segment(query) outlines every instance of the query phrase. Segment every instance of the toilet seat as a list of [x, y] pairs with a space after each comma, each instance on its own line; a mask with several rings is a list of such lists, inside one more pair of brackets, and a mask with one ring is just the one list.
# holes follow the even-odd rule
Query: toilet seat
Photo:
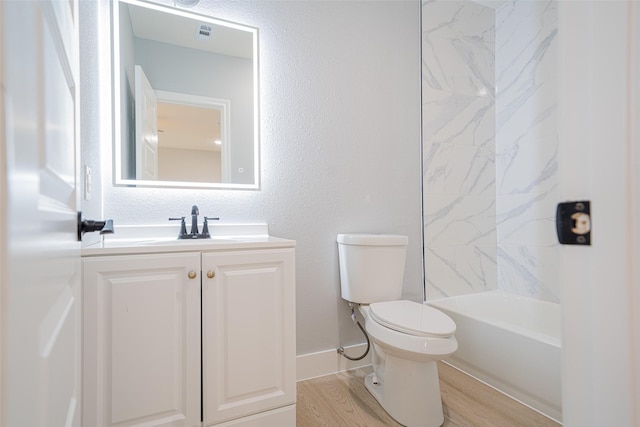
[[427, 305], [405, 300], [398, 301], [378, 302], [369, 305], [371, 317], [375, 322], [390, 329], [410, 335], [420, 337], [431, 337], [442, 338], [451, 337], [455, 333], [456, 327], [455, 322], [448, 316], [442, 312], [434, 308]]

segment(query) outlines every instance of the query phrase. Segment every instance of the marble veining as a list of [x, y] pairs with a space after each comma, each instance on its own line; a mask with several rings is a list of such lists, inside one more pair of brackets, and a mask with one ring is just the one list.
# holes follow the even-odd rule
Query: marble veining
[[465, 196], [431, 195], [425, 205], [424, 219], [425, 223], [425, 240], [430, 247], [478, 244], [496, 244], [495, 221], [495, 197], [490, 197], [469, 195]]
[[435, 143], [427, 147], [423, 164], [425, 173], [425, 185], [429, 193], [436, 194], [450, 194], [454, 193], [465, 194], [493, 194], [495, 190], [495, 151], [482, 147], [470, 146], [442, 143]]
[[483, 246], [477, 245], [430, 247], [425, 249], [425, 260], [428, 267], [426, 274], [426, 281], [430, 291], [430, 298], [437, 298], [483, 291], [497, 288], [496, 265], [496, 244]]
[[425, 1], [423, 5], [423, 71], [427, 88], [462, 94], [473, 95], [480, 93], [493, 97], [494, 91], [495, 62], [493, 56], [495, 40], [492, 28], [494, 18], [492, 9], [467, 1]]
[[557, 248], [540, 246], [510, 246], [498, 245], [498, 263], [500, 267], [498, 271], [498, 280], [500, 289], [509, 292], [552, 302], [559, 303], [561, 288], [555, 273], [557, 266]]
[[498, 244], [542, 246], [555, 246], [557, 241], [555, 230], [555, 223], [556, 187], [546, 193], [522, 194], [496, 197], [496, 224]]
[[515, 144], [503, 147], [501, 151], [496, 153], [496, 168], [497, 194], [516, 194], [546, 191], [551, 187], [556, 186], [556, 182], [558, 163], [557, 157], [558, 151], [558, 140], [554, 138], [532, 139], [521, 140]]
[[436, 143], [446, 142], [451, 143], [483, 146], [494, 149], [495, 126], [495, 102], [493, 98], [480, 96], [433, 90], [423, 90], [424, 99], [423, 104], [424, 130], [429, 142]]
[[423, 1], [423, 174], [425, 251], [424, 255], [427, 286], [427, 299], [493, 289], [497, 287], [496, 260], [496, 210], [495, 189], [496, 185], [495, 116], [495, 10], [470, 1], [434, 1]]
[[557, 34], [557, 13], [555, 0], [507, 2], [498, 11], [472, 1], [423, 0], [423, 197], [425, 246], [424, 253], [428, 299], [499, 288], [511, 292], [557, 302], [560, 294], [557, 282], [557, 246], [553, 218], [558, 186], [558, 147], [556, 83]]
[[511, 2], [496, 11], [496, 215], [498, 287], [507, 291], [559, 303], [560, 288], [557, 282], [557, 240], [555, 234], [554, 210], [557, 202], [558, 174], [558, 139], [556, 83], [557, 45], [557, 9], [555, 1]]

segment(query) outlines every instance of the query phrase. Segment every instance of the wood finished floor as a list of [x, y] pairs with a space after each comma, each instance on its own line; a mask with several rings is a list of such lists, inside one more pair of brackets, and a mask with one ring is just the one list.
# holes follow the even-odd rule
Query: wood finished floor
[[[335, 427], [342, 426], [355, 427], [402, 426], [390, 417], [365, 388], [364, 377], [373, 370], [368, 367], [300, 382], [297, 385], [297, 427]], [[509, 398], [480, 382], [443, 363], [439, 363], [440, 384], [445, 418], [444, 427], [559, 427], [560, 425], [525, 406]]]

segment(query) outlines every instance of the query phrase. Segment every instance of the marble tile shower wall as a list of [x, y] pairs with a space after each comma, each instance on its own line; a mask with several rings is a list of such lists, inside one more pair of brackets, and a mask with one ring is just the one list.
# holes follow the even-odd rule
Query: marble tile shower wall
[[557, 202], [558, 172], [558, 142], [556, 69], [557, 61], [557, 1], [512, 1], [496, 11], [496, 210], [498, 287], [507, 291], [559, 303], [560, 288], [557, 277], [558, 244], [555, 234], [554, 210]]
[[558, 301], [555, 258], [557, 248], [553, 234], [553, 207], [557, 182], [557, 138], [555, 84], [555, 36], [557, 29], [555, 2], [508, 2], [498, 11], [471, 1], [427, 1], [423, 1], [423, 187], [424, 197], [425, 265], [428, 299], [471, 293], [500, 288], [512, 292], [553, 301]]
[[495, 161], [495, 10], [470, 1], [423, 1], [423, 45], [423, 189], [425, 245], [425, 267], [428, 299], [476, 292], [497, 288]]

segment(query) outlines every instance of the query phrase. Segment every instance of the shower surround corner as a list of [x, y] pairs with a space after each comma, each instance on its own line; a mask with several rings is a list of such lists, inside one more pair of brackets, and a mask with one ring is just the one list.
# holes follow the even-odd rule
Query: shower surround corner
[[557, 165], [558, 139], [556, 86], [557, 14], [555, 1], [507, 2], [497, 10], [472, 1], [422, 1], [422, 57], [424, 248], [427, 300], [499, 289], [509, 292], [559, 303], [559, 290], [557, 278], [557, 245], [554, 233], [553, 213], [557, 196]]

